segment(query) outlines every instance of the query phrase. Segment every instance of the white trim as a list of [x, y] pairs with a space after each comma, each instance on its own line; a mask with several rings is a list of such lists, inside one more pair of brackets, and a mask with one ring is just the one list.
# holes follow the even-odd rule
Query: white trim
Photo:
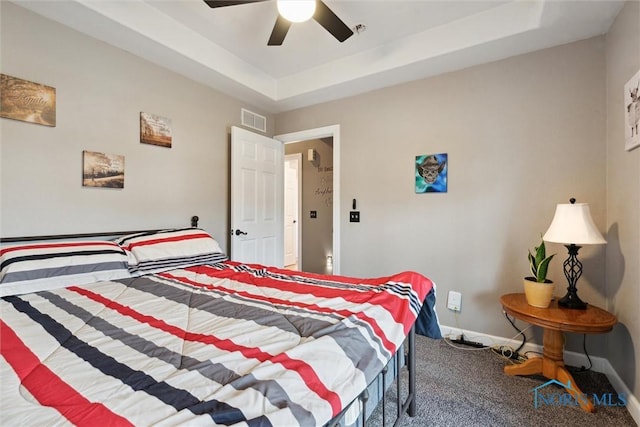
[[296, 262], [299, 270], [302, 266], [302, 232], [303, 234], [302, 225], [302, 160], [303, 158], [302, 153], [295, 153], [284, 156], [285, 162], [289, 159], [295, 160], [297, 164], [297, 197], [297, 221], [296, 225], [297, 233], [297, 245]]
[[627, 403], [626, 407], [636, 424], [640, 425], [640, 401], [629, 389], [610, 363], [605, 358], [606, 364], [606, 369], [604, 372], [618, 394], [624, 393], [627, 398]]
[[[605, 374], [618, 394], [624, 393], [627, 398], [627, 403], [626, 407], [635, 422], [640, 425], [640, 402], [636, 396], [632, 393], [607, 359], [602, 357], [594, 356], [589, 356], [592, 362], [592, 369], [593, 371]], [[515, 349], [520, 345], [521, 339], [517, 338], [513, 339], [491, 335], [463, 329], [440, 325], [442, 336], [446, 338], [458, 338], [462, 333], [467, 340], [481, 343], [487, 346], [502, 345], [510, 346]], [[564, 351], [564, 359], [567, 364], [571, 366], [588, 366], [588, 359], [584, 354], [571, 351]], [[532, 352], [542, 353], [542, 346], [538, 344], [526, 343], [521, 352], [534, 351]]]
[[284, 143], [289, 143], [322, 138], [333, 137], [333, 240], [332, 244], [333, 258], [333, 274], [340, 274], [340, 229], [341, 225], [340, 210], [340, 125], [332, 125], [324, 127], [306, 130], [274, 136], [274, 139], [278, 140]]

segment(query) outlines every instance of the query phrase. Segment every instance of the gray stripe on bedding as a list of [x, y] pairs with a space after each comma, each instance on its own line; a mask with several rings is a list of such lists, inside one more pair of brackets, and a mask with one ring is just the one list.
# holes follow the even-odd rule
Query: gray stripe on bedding
[[[265, 309], [261, 309], [253, 304], [267, 306], [270, 304], [219, 291], [215, 292], [219, 297], [210, 292], [206, 294], [194, 294], [184, 288], [171, 286], [153, 280], [153, 276], [118, 280], [142, 292], [149, 293], [157, 297], [163, 298], [222, 317], [253, 321], [258, 324], [265, 326], [276, 327], [284, 331], [296, 334], [301, 337], [312, 337], [317, 338], [328, 335], [342, 348], [355, 366], [370, 362], [362, 360], [362, 354], [369, 353], [374, 357], [373, 351], [364, 351], [371, 347], [372, 343], [376, 345], [379, 352], [387, 357], [392, 356], [373, 331], [368, 323], [361, 321], [353, 315], [349, 320], [363, 327], [357, 329], [348, 327], [344, 322], [328, 322], [311, 317], [307, 317], [309, 312], [288, 305], [281, 308], [301, 313], [301, 315], [287, 315]], [[253, 305], [248, 306], [232, 300], [250, 301]], [[335, 320], [343, 317], [331, 314]], [[169, 281], [183, 286], [179, 281]], [[368, 379], [370, 374], [368, 369], [365, 374]], [[369, 342], [362, 334], [368, 334]]]
[[[285, 316], [272, 310], [262, 309], [254, 305], [271, 306], [269, 304], [229, 294], [218, 290], [206, 293], [192, 293], [190, 289], [173, 286], [158, 282], [149, 277], [144, 276], [132, 279], [123, 279], [118, 281], [140, 291], [149, 293], [157, 297], [164, 298], [221, 317], [252, 321], [260, 325], [276, 327], [282, 330], [303, 337], [308, 337], [315, 331], [324, 329], [330, 326], [333, 322], [293, 315]], [[240, 301], [250, 301], [253, 305], [247, 306]], [[168, 279], [162, 279], [184, 286], [182, 283]], [[291, 311], [297, 311], [293, 307]]]
[[[389, 287], [396, 287], [412, 289], [407, 285], [401, 285], [394, 282], [390, 282], [380, 286], [354, 284], [352, 285], [334, 281], [309, 278], [295, 274], [295, 271], [291, 276], [280, 273], [273, 273], [264, 268], [256, 269], [247, 265], [242, 264], [238, 265], [232, 265], [221, 263], [212, 267], [216, 270], [220, 270], [231, 269], [237, 271], [242, 271], [257, 277], [271, 277], [272, 279], [290, 283], [307, 284], [320, 284], [324, 287], [329, 288], [335, 288], [343, 290], [354, 289], [369, 292], [379, 292], [381, 289]], [[367, 346], [371, 346], [374, 342], [378, 347], [378, 351], [388, 357], [393, 356], [384, 346], [381, 339], [374, 332], [369, 324], [353, 316], [349, 319], [354, 323], [363, 327], [371, 341]], [[276, 304], [269, 304], [265, 303], [260, 305], [273, 306], [291, 311], [301, 312], [303, 316], [308, 315], [309, 311], [291, 306], [280, 306]], [[315, 338], [328, 334], [320, 329], [313, 327], [308, 330], [308, 335], [300, 334], [304, 337], [311, 336]], [[307, 317], [300, 317], [300, 324], [296, 327], [300, 331], [304, 330], [301, 325], [312, 320]], [[336, 341], [344, 348], [350, 347], [339, 338], [335, 337]], [[233, 298], [250, 301], [259, 304], [261, 302], [233, 295]], [[332, 315], [327, 316], [340, 320], [344, 316]], [[297, 324], [294, 320], [295, 316], [288, 316], [292, 323]], [[327, 317], [326, 313], [315, 313]], [[352, 359], [356, 365], [358, 359]], [[349, 335], [353, 333], [353, 329], [350, 329]], [[335, 323], [330, 323], [329, 328]], [[314, 326], [321, 326], [315, 323]], [[410, 300], [414, 298], [413, 294]]]
[[[342, 322], [340, 322], [314, 335], [317, 338], [324, 336], [331, 336], [338, 344], [353, 363], [356, 368], [363, 372], [368, 383], [383, 369], [384, 365], [378, 358], [373, 350], [371, 350], [371, 343], [367, 341], [363, 335], [359, 333], [355, 333], [354, 329], [349, 327]], [[388, 357], [393, 356], [382, 346], [383, 353]]]
[[199, 360], [192, 357], [175, 352], [165, 347], [159, 346], [153, 342], [132, 334], [95, 315], [52, 292], [44, 291], [39, 294], [54, 305], [68, 313], [82, 320], [88, 325], [114, 340], [118, 341], [148, 357], [156, 358], [179, 369], [198, 372], [204, 377], [223, 385], [228, 384], [238, 390], [251, 388], [262, 394], [276, 407], [288, 406], [292, 413], [302, 425], [315, 425], [315, 420], [313, 414], [291, 400], [287, 394], [278, 383], [272, 380], [257, 380], [250, 374], [246, 380], [235, 372], [218, 363], [214, 363], [209, 360]]
[[[285, 392], [278, 386], [281, 393], [271, 390], [272, 384], [278, 384], [272, 380], [267, 381], [257, 379], [253, 374], [250, 374], [239, 377], [229, 384], [236, 389], [240, 389], [251, 388], [267, 396], [274, 396], [278, 395], [278, 400], [269, 399], [270, 402], [279, 408], [289, 408], [299, 422], [300, 420], [300, 426], [317, 426], [318, 423], [312, 413], [303, 409], [293, 402], [289, 400]], [[299, 410], [303, 410], [306, 417], [303, 419]]]
[[9, 283], [30, 280], [36, 280], [45, 278], [83, 274], [101, 271], [120, 270], [127, 271], [127, 265], [125, 262], [112, 261], [108, 262], [104, 262], [78, 265], [31, 270], [13, 272], [5, 274], [2, 279], [2, 283]]
[[192, 266], [206, 264], [216, 264], [227, 260], [228, 258], [224, 253], [209, 253], [207, 254], [193, 255], [182, 257], [174, 257], [162, 259], [157, 259], [145, 261], [140, 261], [138, 264], [129, 266], [129, 270], [133, 273], [139, 273], [159, 271], [165, 271], [170, 269], [183, 268], [188, 266]]
[[387, 291], [409, 298], [411, 306], [416, 314], [419, 312], [421, 304], [412, 289], [410, 284], [390, 281], [381, 285], [371, 285], [356, 283], [345, 283], [338, 281], [330, 280], [326, 278], [309, 277], [302, 275], [297, 275], [293, 271], [290, 275], [272, 271], [265, 268], [256, 268], [243, 264], [237, 265], [219, 264], [214, 267], [220, 270], [229, 269], [250, 274], [256, 277], [268, 277], [277, 280], [289, 282], [295, 282], [325, 287], [343, 289], [355, 289], [368, 292], [372, 291], [377, 292]]

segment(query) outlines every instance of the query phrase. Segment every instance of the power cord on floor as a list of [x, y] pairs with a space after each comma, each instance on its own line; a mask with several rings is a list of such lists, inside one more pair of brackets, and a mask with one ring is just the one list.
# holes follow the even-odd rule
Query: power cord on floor
[[[460, 350], [469, 350], [473, 351], [480, 350], [485, 350], [488, 348], [481, 343], [470, 340], [469, 337], [465, 337], [462, 333], [456, 337], [450, 334], [443, 339], [450, 346]], [[458, 316], [457, 312], [454, 312], [455, 323], [456, 325], [456, 329], [460, 329], [458, 320]]]
[[518, 364], [528, 360], [525, 354], [520, 353], [520, 351], [526, 343], [526, 335], [523, 333], [533, 326], [531, 325], [521, 331], [507, 316], [507, 318], [512, 325], [518, 332], [515, 336], [512, 337], [509, 341], [515, 340], [519, 335], [522, 335], [523, 341], [520, 346], [516, 349], [508, 345], [504, 345], [496, 346], [492, 347], [492, 351], [499, 356], [507, 360], [513, 364]]
[[518, 331], [518, 333], [522, 335], [522, 342], [520, 346], [515, 350], [516, 353], [520, 351], [524, 346], [526, 343], [526, 337], [522, 332], [515, 324], [515, 320], [510, 318], [506, 312], [504, 312], [505, 317], [516, 331]]
[[[505, 312], [505, 315], [514, 328], [519, 332], [508, 341], [515, 340], [518, 336], [522, 335], [523, 341], [521, 345], [516, 349], [507, 345], [486, 345], [479, 342], [473, 341], [474, 337], [467, 337], [463, 334], [456, 336], [449, 335], [443, 340], [450, 346], [460, 350], [470, 351], [485, 350], [490, 350], [497, 355], [506, 359], [512, 363], [521, 363], [526, 360], [526, 356], [519, 353], [519, 352], [526, 343], [526, 337], [523, 333], [533, 325], [529, 325], [525, 330], [520, 330]], [[456, 328], [459, 329], [457, 313], [455, 313]]]
[[583, 372], [587, 372], [591, 370], [593, 366], [592, 361], [588, 353], [586, 346], [586, 334], [583, 334], [583, 349], [584, 353], [587, 358], [589, 363], [589, 367], [582, 366], [579, 368], [575, 369], [571, 369], [572, 372], [577, 373]]
[[506, 312], [503, 311], [505, 317], [516, 331], [518, 332], [510, 341], [515, 339], [521, 335], [522, 337], [522, 342], [517, 349], [515, 349], [508, 345], [504, 345], [496, 346], [492, 347], [492, 351], [499, 356], [505, 359], [513, 364], [518, 364], [523, 362], [527, 360], [527, 355], [519, 352], [525, 346], [526, 342], [526, 335], [523, 333], [533, 326], [529, 325], [526, 329], [522, 330], [517, 327], [515, 323], [515, 319], [511, 319]]
[[[478, 351], [487, 350], [490, 348], [481, 344], [469, 341], [463, 336], [465, 335], [460, 335], [460, 338], [454, 339], [448, 337], [443, 340], [450, 346], [457, 349], [467, 351]], [[468, 346], [468, 342], [469, 343], [475, 344], [471, 346]], [[456, 343], [460, 343], [460, 345], [456, 345]]]
[[[540, 355], [542, 353], [530, 350], [520, 354], [520, 352], [526, 344], [527, 337], [524, 333], [534, 325], [530, 325], [523, 330], [519, 329], [515, 323], [515, 318], [511, 319], [507, 313], [503, 311], [505, 317], [518, 333], [508, 341], [515, 340], [518, 336], [522, 335], [522, 343], [515, 349], [508, 345], [485, 345], [479, 342], [473, 341], [474, 337], [465, 337], [462, 333], [457, 336], [450, 335], [444, 338], [445, 342], [452, 347], [461, 350], [469, 351], [488, 350], [514, 364], [522, 363], [528, 359], [528, 355], [531, 353]], [[589, 362], [589, 367], [582, 366], [576, 369], [572, 369], [572, 372], [587, 372], [592, 369], [593, 364], [586, 347], [586, 334], [583, 334], [583, 351]], [[458, 322], [458, 316], [456, 311], [455, 316], [456, 329], [460, 329]]]
[[527, 357], [523, 354], [514, 351], [508, 346], [500, 346], [498, 347], [492, 347], [491, 350], [497, 355], [506, 360], [512, 364], [518, 364], [522, 363], [527, 360]]
[[[505, 316], [509, 322], [518, 333], [513, 339], [515, 339], [518, 335], [522, 335], [523, 340], [519, 347], [515, 350], [509, 346], [500, 346], [497, 350], [492, 347], [494, 352], [502, 357], [506, 358], [514, 363], [521, 363], [527, 360], [529, 353], [540, 355], [543, 355], [539, 352], [535, 351], [527, 351], [521, 354], [520, 351], [526, 343], [526, 337], [523, 333], [533, 325], [530, 325], [522, 331], [515, 325], [515, 319], [511, 319], [506, 312], [504, 312]], [[589, 367], [582, 366], [578, 368], [570, 370], [575, 373], [586, 372], [591, 371], [593, 364], [586, 347], [586, 334], [583, 334], [583, 351], [589, 363]]]

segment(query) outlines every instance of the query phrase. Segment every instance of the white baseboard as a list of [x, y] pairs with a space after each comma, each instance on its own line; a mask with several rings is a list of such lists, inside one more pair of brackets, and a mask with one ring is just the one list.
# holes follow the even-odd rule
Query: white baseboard
[[[635, 396], [631, 392], [610, 363], [606, 358], [595, 356], [589, 356], [592, 363], [592, 370], [606, 375], [617, 393], [624, 394], [627, 398], [627, 409], [636, 423], [640, 426], [640, 400]], [[442, 336], [446, 338], [457, 338], [462, 334], [466, 340], [477, 342], [487, 346], [509, 346], [515, 349], [519, 347], [522, 341], [520, 337], [513, 339], [505, 338], [463, 329], [440, 325]], [[585, 354], [569, 351], [564, 351], [564, 359], [567, 365], [572, 366], [588, 366], [589, 362]], [[542, 346], [538, 344], [526, 343], [520, 353], [530, 352], [542, 353]]]
[[603, 372], [607, 377], [616, 391], [617, 393], [627, 395], [627, 409], [637, 425], [640, 425], [640, 401], [637, 396], [633, 395], [624, 382], [607, 359], [603, 359], [606, 363], [606, 370]]

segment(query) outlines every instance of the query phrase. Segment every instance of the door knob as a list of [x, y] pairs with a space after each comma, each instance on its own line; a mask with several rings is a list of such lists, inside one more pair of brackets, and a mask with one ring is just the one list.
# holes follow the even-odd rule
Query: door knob
[[238, 236], [243, 235], [247, 235], [247, 233], [242, 231], [238, 229], [235, 230], [235, 235]]

